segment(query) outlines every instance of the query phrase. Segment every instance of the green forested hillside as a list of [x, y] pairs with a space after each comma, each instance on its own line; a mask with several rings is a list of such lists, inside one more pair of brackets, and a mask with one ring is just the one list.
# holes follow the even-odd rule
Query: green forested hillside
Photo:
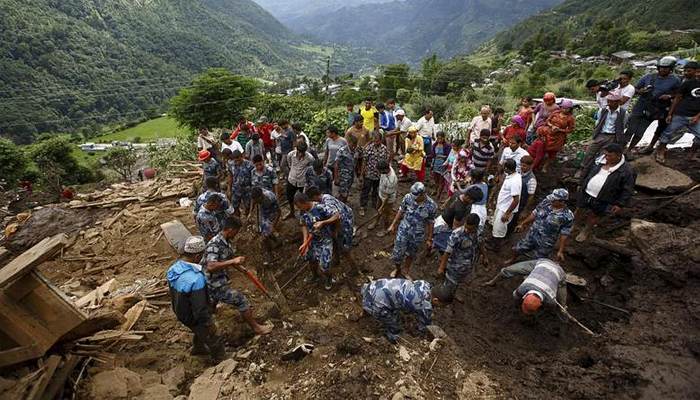
[[[678, 47], [686, 47], [693, 46], [693, 41], [700, 41], [700, 32], [685, 34], [671, 31], [685, 29], [700, 29], [700, 2], [695, 0], [566, 0], [559, 5], [553, 8], [531, 16], [513, 27], [497, 35], [493, 40], [501, 50], [518, 49], [527, 55], [538, 50], [559, 50], [568, 49], [584, 55], [608, 54], [622, 50], [628, 50], [636, 52], [656, 52], [671, 51]], [[658, 32], [665, 29], [672, 32]]]
[[301, 50], [302, 41], [251, 0], [2, 0], [0, 6], [0, 135], [12, 137], [16, 142], [29, 143], [40, 132], [65, 132], [83, 129], [94, 130], [100, 124], [157, 114], [168, 99], [195, 74], [209, 67], [225, 67], [232, 71], [262, 77], [302, 73], [321, 73], [323, 66], [322, 55]]
[[561, 0], [404, 0], [381, 4], [367, 4], [359, 5], [349, 2], [346, 7], [332, 12], [320, 12], [297, 18], [291, 28], [321, 41], [378, 49], [374, 58], [378, 64], [405, 62], [415, 64], [434, 53], [443, 58], [471, 51], [496, 33], [511, 26], [516, 22], [535, 12], [560, 3]]

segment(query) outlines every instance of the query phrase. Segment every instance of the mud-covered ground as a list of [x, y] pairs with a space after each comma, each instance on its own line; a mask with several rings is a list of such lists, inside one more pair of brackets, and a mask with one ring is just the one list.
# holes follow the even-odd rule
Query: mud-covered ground
[[[430, 349], [431, 335], [417, 332], [415, 317], [405, 316], [405, 331], [398, 345], [387, 342], [374, 319], [360, 318], [359, 285], [370, 277], [387, 277], [393, 268], [389, 257], [393, 238], [377, 238], [372, 230], [354, 250], [356, 255], [372, 272], [364, 276], [349, 277], [345, 266], [336, 267], [337, 285], [328, 293], [321, 286], [303, 283], [303, 273], [282, 291], [292, 310], [280, 314], [244, 276], [231, 272], [233, 285], [247, 293], [257, 316], [268, 315], [275, 326], [272, 335], [256, 339], [235, 310], [221, 306], [215, 316], [228, 348], [237, 363], [231, 379], [230, 397], [257, 399], [390, 399], [410, 398], [443, 399], [473, 398], [566, 399], [700, 399], [700, 294], [697, 258], [678, 263], [671, 274], [652, 269], [629, 240], [628, 228], [608, 229], [669, 199], [667, 195], [637, 192], [630, 207], [619, 216], [605, 219], [593, 234], [629, 250], [629, 254], [619, 254], [594, 245], [569, 242], [564, 269], [588, 280], [585, 288], [569, 287], [569, 311], [598, 335], [591, 337], [572, 324], [563, 324], [553, 315], [542, 315], [533, 321], [521, 318], [511, 296], [520, 281], [515, 278], [487, 288], [480, 285], [496, 273], [509, 254], [507, 245], [492, 255], [490, 267], [478, 266], [470, 281], [459, 288], [459, 301], [434, 313], [434, 322], [450, 336]], [[154, 331], [139, 342], [122, 343], [111, 350], [118, 356], [109, 364], [91, 363], [79, 387], [77, 399], [92, 399], [91, 376], [121, 365], [145, 377], [184, 366], [185, 376], [173, 394], [188, 394], [190, 385], [211, 363], [207, 358], [189, 356], [191, 333], [177, 322], [165, 302], [144, 313], [133, 329]], [[141, 278], [162, 277], [177, 255], [164, 238], [158, 238], [159, 224], [178, 217], [193, 232], [197, 231], [190, 215], [167, 203], [146, 217], [150, 223], [126, 236], [105, 233], [106, 255], [110, 263], [126, 260], [123, 265], [79, 278], [83, 288], [92, 288], [115, 276], [124, 287]], [[251, 227], [238, 235], [236, 246], [250, 268], [276, 273], [292, 265], [302, 236], [292, 219], [280, 223], [284, 243], [266, 253]], [[645, 219], [699, 230], [700, 194], [692, 194]], [[562, 184], [575, 194], [575, 184], [565, 178], [576, 172], [567, 164], [538, 177], [538, 199]], [[85, 263], [58, 259], [40, 267], [59, 285], [78, 275]], [[413, 267], [414, 277], [436, 282], [437, 257], [421, 254]], [[679, 151], [671, 151], [667, 163], [687, 173], [700, 182], [700, 161], [683, 161]], [[315, 353], [298, 362], [282, 362], [279, 356], [299, 343], [314, 343]], [[276, 277], [280, 286], [288, 282], [296, 271], [286, 272]], [[90, 252], [78, 246], [79, 240], [65, 255]], [[358, 210], [359, 190], [354, 190], [349, 202]], [[375, 213], [369, 208], [366, 218], [355, 216], [359, 224]], [[401, 183], [401, 193], [408, 191], [408, 183]], [[126, 220], [122, 232], [130, 228]], [[510, 239], [514, 244], [520, 234]], [[153, 300], [167, 301], [167, 296]]]

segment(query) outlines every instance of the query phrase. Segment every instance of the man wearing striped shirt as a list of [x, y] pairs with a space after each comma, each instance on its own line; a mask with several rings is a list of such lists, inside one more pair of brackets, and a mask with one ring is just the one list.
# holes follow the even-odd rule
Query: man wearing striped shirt
[[495, 151], [489, 140], [491, 131], [487, 129], [483, 129], [480, 133], [479, 138], [472, 143], [472, 160], [475, 168], [484, 171], [485, 173], [489, 171], [491, 167], [492, 161], [495, 155]]

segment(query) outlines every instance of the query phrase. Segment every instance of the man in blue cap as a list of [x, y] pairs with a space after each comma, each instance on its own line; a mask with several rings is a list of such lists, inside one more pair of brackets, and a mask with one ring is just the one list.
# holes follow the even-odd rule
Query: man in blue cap
[[437, 205], [425, 192], [425, 185], [421, 182], [417, 182], [412, 185], [409, 193], [405, 195], [392, 224], [387, 231], [391, 234], [396, 230], [396, 237], [392, 257], [396, 269], [392, 276], [398, 276], [401, 272], [401, 266], [403, 262], [403, 276], [411, 281], [410, 266], [424, 240], [427, 236], [426, 251], [432, 247], [432, 236], [433, 225], [437, 215]]
[[564, 249], [572, 230], [575, 218], [573, 213], [566, 205], [569, 195], [567, 189], [559, 188], [554, 191], [538, 204], [534, 211], [515, 228], [516, 232], [520, 232], [529, 224], [533, 224], [525, 237], [512, 248], [513, 256], [505, 263], [510, 264], [514, 263], [518, 256], [534, 250], [534, 259], [547, 258], [555, 247], [560, 236], [559, 247], [557, 257], [560, 262], [565, 259]]

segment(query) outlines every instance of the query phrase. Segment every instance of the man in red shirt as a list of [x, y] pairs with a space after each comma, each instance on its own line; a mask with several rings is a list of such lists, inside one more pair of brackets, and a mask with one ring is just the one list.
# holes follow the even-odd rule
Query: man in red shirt
[[267, 116], [261, 116], [257, 123], [257, 131], [263, 143], [265, 150], [264, 158], [267, 158], [268, 152], [270, 159], [274, 164], [275, 156], [275, 143], [271, 136], [271, 133], [274, 128], [273, 124], [269, 123]]
[[252, 136], [253, 133], [257, 133], [257, 131], [253, 123], [249, 121], [243, 116], [242, 115], [237, 117], [238, 124], [234, 130], [231, 137], [231, 140], [235, 140], [238, 135], [243, 128], [244, 125], [247, 125], [249, 128], [249, 134]]

